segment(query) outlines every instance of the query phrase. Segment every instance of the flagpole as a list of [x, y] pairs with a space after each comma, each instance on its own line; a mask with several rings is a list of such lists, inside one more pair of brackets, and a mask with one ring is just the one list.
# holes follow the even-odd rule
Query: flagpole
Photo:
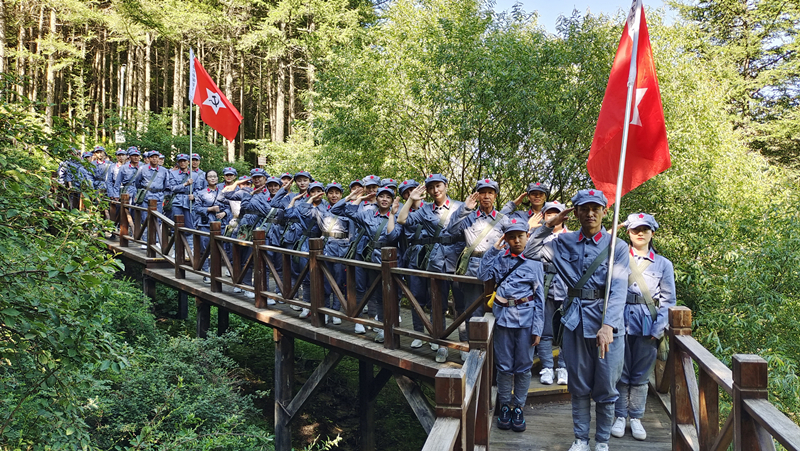
[[[192, 84], [192, 75], [194, 71], [194, 53], [192, 48], [190, 48], [190, 76], [189, 109], [190, 107], [189, 116], [189, 135], [190, 141], [189, 156], [190, 160], [189, 171], [189, 178], [191, 179], [192, 168], [191, 165], [193, 149], [193, 110], [194, 106], [193, 99], [194, 93]], [[193, 209], [192, 201], [190, 197], [189, 206], [190, 216]], [[194, 188], [193, 182], [191, 186], [193, 192]], [[193, 223], [191, 227], [194, 227]]]
[[[608, 267], [601, 323], [601, 327], [603, 326], [607, 309], [613, 275], [613, 269], [615, 261], [615, 253], [617, 238], [617, 229], [619, 221], [619, 213], [623, 181], [631, 112], [632, 108], [633, 95], [636, 84], [637, 72], [638, 41], [640, 28], [641, 12], [643, 7], [638, 0], [634, 0], [635, 13], [633, 37], [629, 75], [627, 86], [627, 93], [625, 113], [625, 117], [623, 123], [623, 131], [616, 187], [613, 219], [613, 223], [611, 231], [611, 245], [608, 260]], [[602, 355], [602, 350], [598, 349], [598, 352]]]

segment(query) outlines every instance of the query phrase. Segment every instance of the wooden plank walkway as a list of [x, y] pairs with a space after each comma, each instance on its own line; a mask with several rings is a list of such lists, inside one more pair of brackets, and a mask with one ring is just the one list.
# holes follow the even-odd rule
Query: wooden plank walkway
[[[524, 410], [527, 426], [527, 430], [521, 433], [501, 430], [496, 427], [496, 421], [493, 421], [490, 439], [490, 449], [501, 451], [507, 450], [522, 451], [567, 451], [574, 440], [570, 402], [535, 404], [529, 403]], [[656, 398], [651, 395], [648, 400], [643, 422], [648, 435], [646, 441], [639, 441], [632, 438], [629, 426], [624, 437], [620, 438], [611, 437], [609, 448], [613, 451], [667, 451], [672, 449], [671, 430], [671, 420]], [[590, 435], [590, 447], [594, 450], [594, 405], [591, 409], [593, 420]]]

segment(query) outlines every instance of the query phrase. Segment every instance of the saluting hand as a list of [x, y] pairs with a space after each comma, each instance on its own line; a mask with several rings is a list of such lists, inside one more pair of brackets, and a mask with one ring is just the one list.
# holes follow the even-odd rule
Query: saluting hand
[[399, 197], [395, 197], [392, 204], [391, 208], [391, 212], [394, 216], [395, 215], [398, 213], [399, 209]]
[[501, 235], [494, 245], [493, 245], [495, 249], [499, 250], [503, 250], [505, 248], [505, 244], [504, 235]]
[[473, 193], [465, 199], [464, 204], [466, 208], [470, 210], [474, 210], [478, 204], [478, 195], [480, 195], [477, 192]]
[[284, 184], [282, 186], [283, 189], [287, 191], [289, 191], [290, 188], [289, 188], [292, 183], [293, 183], [293, 179], [291, 179], [284, 182]]
[[558, 225], [563, 224], [570, 214], [575, 208], [571, 207], [566, 209], [546, 222], [546, 226], [549, 228], [553, 228]]
[[527, 197], [527, 192], [523, 192], [513, 201], [516, 206], [520, 206], [522, 203]]
[[348, 195], [345, 199], [345, 200], [349, 202], [357, 198], [364, 189], [363, 187], [355, 187]]
[[373, 192], [358, 197], [359, 202], [363, 201], [367, 201], [370, 202], [376, 198], [376, 194], [378, 193]]

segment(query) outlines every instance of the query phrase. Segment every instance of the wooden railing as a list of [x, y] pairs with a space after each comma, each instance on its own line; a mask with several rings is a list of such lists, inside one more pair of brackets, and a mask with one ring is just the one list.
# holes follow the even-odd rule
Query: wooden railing
[[[222, 235], [221, 222], [210, 222], [210, 232], [201, 231], [185, 226], [182, 215], [177, 215], [174, 221], [157, 211], [157, 201], [151, 200], [147, 208], [129, 205], [128, 194], [122, 194], [120, 202], [110, 202], [109, 216], [118, 219], [120, 247], [128, 247], [130, 242], [146, 245], [148, 258], [161, 257], [175, 268], [175, 279], [184, 279], [186, 271], [210, 278], [211, 292], [221, 292], [223, 285], [229, 285], [254, 294], [256, 308], [268, 308], [267, 299], [310, 309], [311, 324], [316, 327], [325, 327], [325, 315], [385, 331], [384, 346], [387, 350], [399, 348], [400, 335], [431, 342], [459, 351], [470, 351], [469, 344], [447, 338], [470, 318], [473, 312], [485, 303], [493, 285], [486, 284], [473, 277], [414, 270], [398, 267], [397, 248], [382, 248], [382, 263], [372, 263], [323, 255], [324, 240], [320, 238], [309, 239], [309, 251], [301, 251], [266, 245], [266, 239], [264, 230], [254, 230], [252, 242]], [[447, 293], [441, 293], [437, 281], [482, 285], [482, 294], [475, 299], [466, 300], [465, 310], [445, 326], [444, 315], [448, 301]], [[409, 275], [429, 280], [432, 292], [430, 320], [412, 293], [405, 279]], [[399, 300], [404, 296], [421, 320], [425, 330], [421, 332], [399, 325]], [[361, 317], [360, 313], [376, 290], [382, 290], [384, 313], [382, 321]], [[371, 282], [359, 300], [356, 291], [355, 268], [372, 272]], [[325, 280], [329, 283], [333, 294], [341, 303], [342, 311], [324, 307]], [[346, 267], [346, 292], [342, 292], [334, 278], [332, 264]], [[311, 304], [295, 298], [306, 275], [310, 276]], [[293, 258], [304, 262], [298, 277], [293, 278], [290, 269]], [[244, 283], [244, 276], [249, 269], [253, 274], [253, 286]], [[209, 238], [208, 247], [201, 246], [201, 237]], [[208, 271], [203, 271], [202, 266], [206, 259], [210, 259]], [[266, 284], [269, 277], [274, 281], [274, 291]], [[279, 259], [282, 270], [278, 272], [276, 264]], [[143, 212], [147, 212], [147, 220], [141, 220]], [[224, 248], [230, 246], [230, 257]], [[190, 247], [187, 235], [193, 241]], [[175, 258], [170, 255], [173, 246]]]
[[436, 420], [423, 447], [423, 451], [438, 451], [459, 449], [463, 450], [488, 449], [493, 411], [492, 405], [493, 343], [494, 317], [473, 318], [470, 322], [469, 335], [470, 352], [461, 369], [449, 368], [439, 370], [435, 378]]
[[[671, 403], [673, 450], [684, 451], [706, 451], [727, 450], [732, 443], [735, 451], [775, 450], [775, 440], [788, 450], [800, 450], [800, 428], [768, 401], [767, 381], [767, 362], [757, 355], [737, 354], [733, 356], [733, 370], [729, 369], [691, 336], [692, 311], [685, 307], [674, 307], [669, 309], [669, 327], [670, 350], [665, 373], [659, 384], [659, 391], [663, 392], [669, 387]], [[732, 410], [720, 429], [720, 389], [724, 390], [732, 399]]]

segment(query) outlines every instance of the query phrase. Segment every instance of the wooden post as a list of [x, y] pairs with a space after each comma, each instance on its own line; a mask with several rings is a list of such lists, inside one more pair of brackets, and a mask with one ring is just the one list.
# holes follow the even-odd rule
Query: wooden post
[[157, 232], [157, 218], [153, 214], [153, 212], [157, 211], [157, 206], [158, 200], [154, 199], [150, 199], [148, 203], [147, 230], [147, 245], [146, 256], [149, 258], [153, 258], [156, 256], [155, 249], [151, 248], [156, 244], [157, 238], [156, 239]]
[[180, 238], [180, 234], [179, 229], [184, 226], [184, 215], [179, 214], [175, 216], [174, 244], [175, 254], [175, 279], [185, 279], [185, 270], [181, 268], [185, 260], [185, 247], [183, 242]]
[[385, 247], [381, 249], [381, 267], [384, 313], [383, 317], [384, 329], [384, 349], [395, 349], [399, 348], [400, 340], [399, 335], [394, 332], [395, 328], [398, 327], [399, 309], [399, 301], [396, 284], [395, 284], [391, 270], [398, 267], [397, 256], [397, 248], [393, 247]]
[[734, 430], [734, 451], [747, 451], [761, 449], [754, 421], [744, 408], [744, 399], [768, 399], [767, 385], [768, 381], [768, 371], [767, 362], [758, 355], [746, 354], [734, 354], [733, 359], [733, 366], [732, 370], [733, 380], [733, 405], [732, 414], [734, 418], [733, 426]]
[[375, 404], [371, 395], [374, 378], [373, 364], [359, 359], [359, 402], [360, 432], [361, 438], [360, 449], [364, 451], [374, 451], [376, 446], [375, 437], [375, 423], [374, 416]]
[[670, 327], [667, 332], [670, 338], [670, 349], [673, 356], [671, 360], [671, 368], [666, 369], [671, 373], [672, 383], [670, 395], [671, 401], [672, 422], [671, 426], [673, 445], [673, 450], [688, 451], [680, 437], [679, 426], [693, 423], [693, 417], [692, 406], [688, 386], [684, 372], [684, 352], [679, 349], [676, 337], [683, 335], [691, 335], [691, 327], [692, 317], [691, 310], [686, 307], [669, 307], [669, 317]]
[[221, 234], [221, 223], [218, 221], [212, 221], [210, 224], [210, 235], [209, 246], [211, 246], [210, 255], [210, 264], [209, 268], [211, 281], [210, 286], [212, 292], [222, 292], [222, 284], [218, 279], [220, 278], [222, 273], [221, 271], [222, 259], [218, 244], [217, 239]]
[[119, 237], [120, 247], [128, 247], [129, 226], [128, 216], [128, 212], [127, 208], [129, 205], [129, 194], [123, 193], [120, 197], [120, 203], [119, 222], [120, 220]]
[[492, 346], [490, 342], [492, 323], [489, 317], [475, 317], [470, 319], [469, 334], [469, 340], [470, 350], [481, 350], [486, 352], [486, 357], [483, 365], [481, 369], [481, 378], [478, 388], [477, 407], [474, 436], [475, 444], [484, 446], [488, 449], [489, 436], [493, 414], [491, 407], [492, 397], [492, 374], [494, 366], [492, 356], [490, 352]]
[[309, 258], [310, 296], [311, 322], [312, 326], [316, 327], [325, 326], [324, 314], [318, 311], [324, 306], [324, 297], [325, 295], [324, 282], [325, 277], [320, 266], [322, 263], [316, 258], [323, 253], [324, 241], [322, 238], [311, 238], [309, 241]]
[[288, 299], [289, 294], [292, 290], [291, 273], [291, 256], [288, 254], [282, 253], [280, 258], [282, 259], [282, 274], [281, 272], [283, 286], [284, 290], [281, 294], [283, 298]]
[[345, 310], [348, 316], [355, 317], [360, 317], [360, 311], [355, 311], [356, 306], [358, 305], [358, 301], [356, 277], [356, 268], [353, 266], [347, 266], [345, 270], [346, 284], [346, 298], [347, 302], [345, 306]]
[[444, 317], [446, 309], [446, 305], [448, 301], [446, 297], [442, 295], [439, 281], [435, 279], [427, 279], [430, 286], [431, 298], [431, 304], [432, 332], [431, 334], [434, 339], [441, 339], [444, 331]]
[[229, 312], [227, 309], [218, 306], [217, 308], [218, 318], [218, 322], [217, 335], [220, 336], [226, 333], [229, 327]]
[[152, 278], [145, 275], [142, 275], [143, 290], [146, 296], [152, 300], [156, 300], [156, 280]]
[[194, 270], [201, 270], [203, 265], [201, 259], [203, 255], [202, 249], [201, 236], [197, 234], [191, 234], [193, 240], [192, 243], [193, 259], [195, 267]]
[[707, 450], [711, 448], [719, 432], [719, 389], [717, 383], [705, 370], [701, 369], [699, 372], [698, 402], [699, 412], [699, 426], [698, 424], [700, 448], [702, 450]]
[[[168, 246], [170, 235], [170, 227], [166, 222], [162, 222], [160, 230], [160, 245], [161, 253], [163, 257], [168, 257]], [[174, 227], [177, 228], [177, 220]]]
[[[274, 330], [275, 354], [275, 429], [275, 438], [274, 447], [275, 451], [291, 451], [291, 431], [289, 427], [289, 416], [286, 408], [292, 399], [294, 372], [294, 338], [282, 334], [278, 328]], [[290, 270], [287, 266], [286, 270]]]
[[177, 315], [177, 319], [184, 319], [188, 318], [188, 295], [186, 291], [179, 290], [178, 310]]
[[200, 298], [196, 298], [197, 316], [197, 336], [201, 338], [207, 338], [207, 332], [210, 326], [210, 309], [211, 305]]
[[268, 270], [263, 255], [258, 246], [266, 245], [266, 231], [262, 230], [255, 230], [253, 233], [252, 250], [253, 270], [253, 284], [255, 295], [255, 308], [267, 308], [267, 300], [262, 294], [263, 291], [268, 291], [266, 274]]

